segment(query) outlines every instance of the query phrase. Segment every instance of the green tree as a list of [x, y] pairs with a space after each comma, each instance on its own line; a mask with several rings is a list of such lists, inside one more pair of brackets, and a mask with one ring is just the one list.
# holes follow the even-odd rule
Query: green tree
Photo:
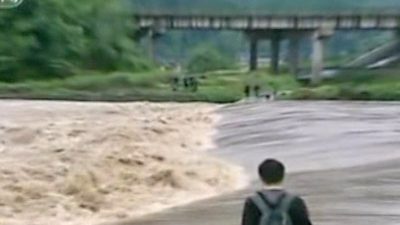
[[28, 78], [37, 78], [62, 77], [72, 74], [81, 69], [87, 69], [107, 71], [114, 70], [141, 70], [146, 68], [150, 65], [143, 59], [143, 55], [131, 37], [134, 31], [134, 27], [130, 15], [130, 11], [125, 10], [121, 1], [85, 0], [76, 1], [62, 0], [26, 0], [20, 7], [10, 10], [3, 10], [0, 15], [0, 59], [0, 80], [13, 81]]

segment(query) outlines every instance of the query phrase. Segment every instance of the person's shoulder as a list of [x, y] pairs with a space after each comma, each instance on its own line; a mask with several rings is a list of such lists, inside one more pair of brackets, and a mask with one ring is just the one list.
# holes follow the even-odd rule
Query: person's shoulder
[[258, 192], [256, 192], [248, 194], [245, 198], [245, 202], [248, 203], [252, 203], [254, 198], [256, 198], [258, 194]]
[[259, 190], [248, 194], [245, 198], [246, 205], [247, 204], [254, 204], [255, 199], [259, 198], [260, 194], [266, 191], [262, 190]]
[[257, 208], [254, 202], [254, 198], [255, 199], [257, 195], [258, 194], [255, 193], [251, 194], [245, 197], [245, 208]]
[[288, 195], [288, 193], [283, 189], [273, 189], [271, 190], [260, 190], [256, 191], [247, 198], [249, 202], [250, 201], [256, 201], [256, 199], [262, 199], [265, 201], [266, 199], [269, 200], [275, 201], [279, 199]]
[[301, 208], [301, 209], [306, 207], [306, 204], [303, 198], [299, 195], [291, 193], [287, 193], [288, 196], [290, 196], [290, 208], [293, 209], [297, 209]]
[[287, 192], [286, 190], [286, 194], [290, 199], [292, 204], [304, 204], [304, 199], [299, 195], [295, 193]]
[[285, 193], [288, 197], [289, 196], [293, 199], [302, 199], [299, 194], [289, 191], [286, 191], [285, 189]]

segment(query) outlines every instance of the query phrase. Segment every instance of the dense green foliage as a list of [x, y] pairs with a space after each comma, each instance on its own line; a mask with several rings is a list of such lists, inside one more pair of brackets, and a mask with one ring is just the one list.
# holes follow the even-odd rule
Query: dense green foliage
[[76, 1], [64, 0], [27, 0], [17, 8], [9, 10], [2, 10], [0, 16], [0, 30], [1, 34], [0, 51], [0, 80], [7, 81], [14, 81], [20, 79], [42, 77], [62, 77], [73, 74], [82, 69], [106, 71], [121, 70], [140, 70], [149, 66], [131, 37], [134, 28], [132, 22], [129, 18], [131, 12], [125, 11], [121, 1], [85, 0]]

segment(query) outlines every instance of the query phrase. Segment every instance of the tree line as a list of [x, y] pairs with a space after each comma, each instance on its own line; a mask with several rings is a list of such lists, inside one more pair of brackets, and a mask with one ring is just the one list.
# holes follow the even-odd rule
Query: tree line
[[132, 37], [135, 29], [131, 16], [131, 9], [125, 5], [125, 1], [83, 0], [76, 1], [66, 0], [26, 0], [18, 8], [0, 11], [0, 80], [7, 81], [16, 81], [22, 79], [63, 77], [77, 73], [81, 70], [109, 71], [118, 70], [129, 70], [134, 71], [147, 69], [151, 65]]

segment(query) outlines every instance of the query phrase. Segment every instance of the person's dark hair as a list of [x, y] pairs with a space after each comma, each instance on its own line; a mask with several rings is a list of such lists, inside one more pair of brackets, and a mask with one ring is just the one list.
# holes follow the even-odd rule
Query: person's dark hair
[[285, 166], [280, 162], [274, 159], [268, 159], [261, 163], [258, 169], [259, 175], [262, 181], [267, 184], [274, 184], [282, 182], [284, 178], [285, 174]]

